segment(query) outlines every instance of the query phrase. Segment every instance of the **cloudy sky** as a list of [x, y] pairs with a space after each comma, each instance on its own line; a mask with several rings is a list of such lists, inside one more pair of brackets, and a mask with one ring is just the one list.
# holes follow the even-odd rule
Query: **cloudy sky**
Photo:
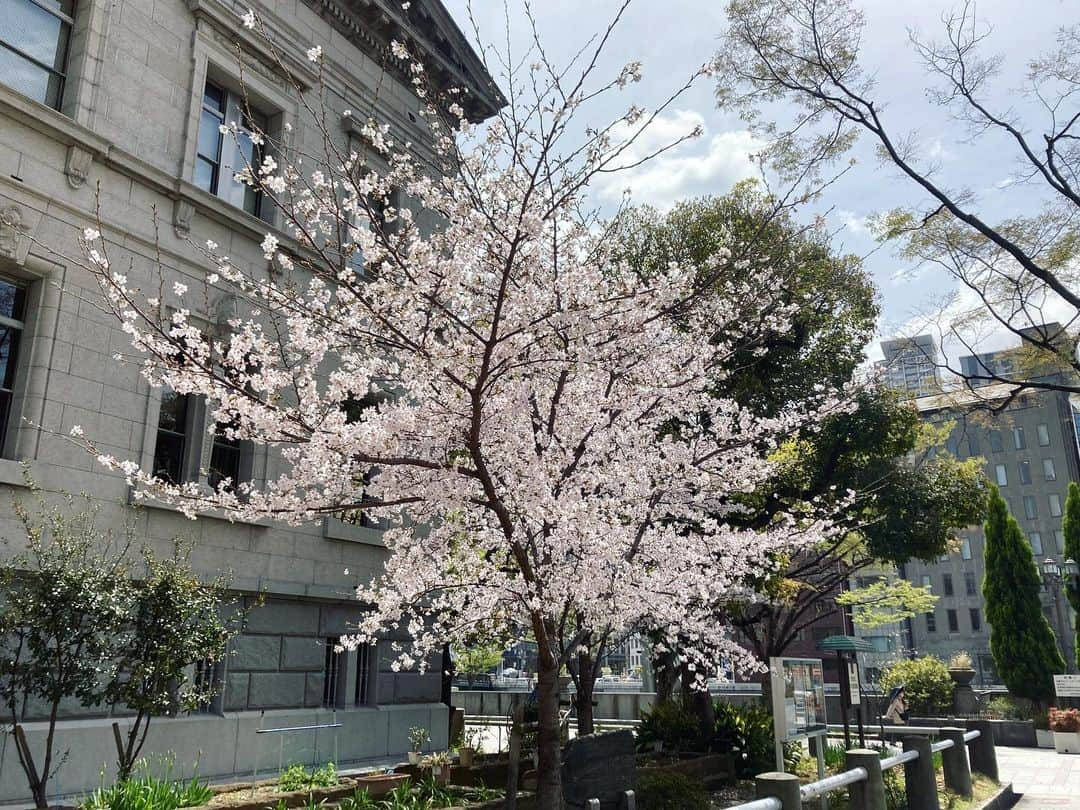
[[[968, 188], [978, 196], [978, 210], [992, 220], [1030, 210], [1040, 200], [1034, 190], [1014, 185], [1016, 162], [1007, 142], [995, 137], [972, 143], [966, 130], [926, 100], [927, 79], [909, 41], [909, 29], [931, 38], [940, 35], [942, 14], [957, 8], [961, 0], [856, 0], [867, 13], [861, 63], [877, 81], [876, 100], [886, 103], [884, 118], [896, 133], [911, 133], [939, 166], [938, 180], [953, 188]], [[865, 222], [872, 213], [921, 200], [910, 182], [876, 161], [868, 139], [856, 147], [857, 167], [830, 191], [823, 204], [840, 248], [863, 256], [879, 287], [883, 312], [880, 330], [885, 335], [908, 328], [940, 303], [953, 285], [938, 271], [914, 267], [877, 245], [867, 232]], [[726, 192], [735, 182], [754, 173], [749, 157], [756, 143], [737, 116], [716, 109], [711, 83], [703, 81], [684, 95], [651, 136], [658, 143], [702, 125], [706, 134], [607, 186], [593, 189], [598, 202], [611, 204], [628, 187], [635, 200], [664, 207], [681, 198]], [[603, 65], [612, 78], [631, 59], [643, 61], [644, 79], [626, 91], [622, 103], [656, 104], [713, 54], [725, 24], [723, 0], [634, 0], [604, 57]], [[999, 78], [989, 92], [989, 101], [999, 109], [1030, 113], [1022, 94], [1027, 60], [1051, 47], [1058, 27], [1080, 21], [1080, 9], [1073, 0], [979, 0], [975, 11], [981, 23], [992, 27], [986, 51], [1000, 53], [1004, 60]], [[589, 35], [605, 27], [618, 5], [614, 0], [532, 0], [543, 41], [556, 62], [577, 51]], [[486, 41], [506, 42], [503, 0], [473, 0], [472, 11]], [[527, 33], [517, 0], [509, 0], [510, 41], [520, 50]], [[469, 30], [467, 0], [445, 0], [464, 30]], [[597, 111], [597, 119], [620, 112], [614, 107]], [[1026, 118], [1034, 129], [1042, 124], [1041, 117]]]

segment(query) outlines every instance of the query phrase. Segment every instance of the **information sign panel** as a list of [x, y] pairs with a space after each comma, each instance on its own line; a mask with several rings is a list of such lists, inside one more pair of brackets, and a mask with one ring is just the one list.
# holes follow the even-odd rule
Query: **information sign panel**
[[1080, 675], [1072, 674], [1058, 674], [1053, 676], [1056, 696], [1060, 698], [1073, 697], [1080, 697]]
[[774, 724], [777, 741], [793, 739], [823, 733], [826, 729], [826, 708], [822, 660], [816, 659], [773, 657], [770, 661]]

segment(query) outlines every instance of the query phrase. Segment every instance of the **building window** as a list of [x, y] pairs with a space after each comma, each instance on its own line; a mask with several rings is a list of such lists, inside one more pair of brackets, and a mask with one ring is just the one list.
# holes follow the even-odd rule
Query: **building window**
[[1052, 458], [1047, 458], [1042, 460], [1044, 479], [1047, 481], [1052, 481], [1056, 480], [1056, 469]]
[[41, 103], [56, 109], [60, 109], [66, 76], [65, 71], [74, 10], [74, 0], [5, 0], [0, 17], [0, 76], [0, 80], [17, 91]]
[[229, 438], [226, 432], [227, 425], [219, 424], [215, 426], [208, 477], [208, 485], [215, 490], [226, 481], [230, 481], [229, 488], [235, 487], [241, 480], [241, 468], [242, 448], [240, 439]]
[[26, 288], [0, 279], [0, 450], [7, 449], [8, 435], [13, 419], [13, 402], [15, 398], [15, 388], [22, 334], [25, 326]]
[[934, 612], [929, 612], [925, 613], [926, 629], [927, 633], [936, 633], [936, 616]]
[[1012, 427], [1013, 440], [1015, 449], [1021, 450], [1026, 448], [1026, 441], [1024, 428], [1020, 426]]
[[929, 591], [932, 590], [932, 579], [930, 575], [922, 575], [921, 580], [922, 587]]
[[968, 435], [968, 450], [970, 456], [978, 456], [980, 453], [980, 446], [978, 436], [973, 432]]
[[1039, 446], [1048, 446], [1050, 443], [1050, 439], [1047, 424], [1037, 424], [1037, 441]]
[[958, 632], [959, 628], [958, 615], [957, 610], [953, 609], [947, 609], [947, 619], [949, 632]]
[[961, 539], [961, 560], [971, 560], [972, 558], [971, 542], [969, 538], [965, 537]]
[[978, 632], [981, 628], [981, 617], [980, 610], [976, 608], [969, 608], [969, 615], [972, 632]]
[[339, 638], [331, 637], [324, 640], [325, 647], [323, 697], [322, 703], [324, 707], [332, 708], [338, 705], [339, 687], [343, 671], [344, 653], [335, 650], [339, 643]]
[[1059, 494], [1048, 494], [1048, 502], [1050, 515], [1054, 517], [1060, 517], [1062, 514], [1062, 506]]
[[1043, 546], [1040, 532], [1030, 532], [1028, 535], [1029, 542], [1031, 546], [1032, 550], [1035, 555], [1039, 555], [1043, 554]]
[[965, 592], [967, 596], [975, 596], [977, 593], [977, 586], [975, 572], [965, 572], [964, 576], [965, 588]]
[[1055, 530], [1054, 535], [1055, 544], [1056, 544], [1055, 552], [1063, 552], [1065, 549], [1065, 545], [1064, 534], [1062, 530]]
[[220, 674], [217, 662], [210, 658], [205, 658], [195, 662], [192, 680], [194, 689], [198, 697], [198, 701], [193, 710], [196, 713], [203, 714], [215, 711], [220, 691]]
[[1019, 478], [1021, 484], [1031, 484], [1031, 477], [1030, 462], [1026, 461], [1021, 461], [1019, 464]]
[[1001, 432], [997, 430], [991, 430], [989, 434], [991, 449], [994, 453], [1002, 452], [1003, 448], [1003, 444]]
[[355, 651], [356, 671], [355, 683], [353, 693], [353, 703], [357, 706], [371, 705], [373, 692], [369, 676], [372, 660], [376, 660], [374, 645], [360, 644]]
[[954, 589], [952, 575], [946, 572], [943, 576], [943, 591], [945, 596], [954, 596]]
[[1005, 464], [996, 464], [995, 469], [996, 481], [998, 486], [1007, 486], [1008, 482], [1006, 466]]
[[[242, 97], [208, 80], [205, 85], [199, 126], [194, 180], [194, 184], [253, 215], [265, 219], [264, 213], [269, 213], [270, 206], [264, 206], [261, 192], [234, 179], [234, 174], [243, 171], [250, 165], [255, 172], [263, 160], [263, 147], [252, 141], [251, 132], [265, 133], [267, 129], [266, 117], [254, 110], [250, 110]], [[236, 123], [240, 129], [236, 134], [220, 132], [220, 126]]]
[[1024, 511], [1026, 519], [1035, 519], [1037, 516], [1037, 506], [1035, 497], [1030, 495], [1025, 495], [1023, 498]]
[[167, 388], [162, 392], [152, 470], [153, 475], [174, 484], [184, 483], [188, 478], [188, 467], [186, 460], [190, 449], [194, 411], [191, 396], [179, 394]]

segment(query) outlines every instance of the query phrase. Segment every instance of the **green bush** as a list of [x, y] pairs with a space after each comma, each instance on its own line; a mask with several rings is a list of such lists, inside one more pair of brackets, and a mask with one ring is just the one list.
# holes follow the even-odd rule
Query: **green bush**
[[951, 709], [954, 685], [944, 661], [933, 656], [925, 656], [915, 659], [903, 659], [895, 662], [886, 668], [881, 677], [881, 686], [887, 692], [895, 686], [903, 684], [905, 688], [905, 698], [910, 712], [916, 715], [937, 715]]
[[335, 763], [327, 763], [310, 772], [303, 764], [293, 764], [280, 774], [278, 784], [280, 790], [288, 792], [302, 790], [310, 790], [314, 788], [331, 787], [339, 783]]
[[701, 750], [700, 732], [697, 718], [678, 703], [669, 701], [657, 705], [650, 711], [642, 711], [637, 737], [638, 751], [651, 752], [656, 741], [661, 741], [664, 751], [673, 752], [689, 750]]
[[209, 802], [213, 794], [208, 785], [194, 777], [186, 781], [173, 781], [167, 778], [159, 778], [149, 773], [146, 762], [139, 762], [134, 775], [107, 788], [103, 787], [96, 790], [82, 805], [83, 810], [176, 810], [180, 808], [200, 806]]
[[[736, 754], [736, 768], [740, 776], [751, 776], [774, 769], [775, 755], [775, 743], [772, 714], [761, 704], [734, 705], [726, 702], [719, 701], [714, 704], [716, 722], [714, 736], [709, 746], [711, 750]], [[789, 753], [785, 748], [785, 760], [789, 759]]]
[[685, 774], [664, 771], [651, 774], [647, 768], [639, 772], [635, 789], [635, 796], [639, 810], [700, 810], [709, 806], [709, 799], [703, 784], [698, 780]]
[[987, 708], [987, 713], [992, 719], [1009, 720], [1026, 720], [1033, 719], [1035, 713], [1029, 701], [1007, 697], [998, 697], [991, 700]]

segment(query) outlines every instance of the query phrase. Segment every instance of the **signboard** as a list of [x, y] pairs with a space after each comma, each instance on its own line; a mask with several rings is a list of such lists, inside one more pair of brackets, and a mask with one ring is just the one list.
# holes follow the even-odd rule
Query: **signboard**
[[777, 742], [820, 734], [826, 732], [826, 708], [822, 660], [816, 659], [773, 657], [770, 662], [774, 726]]
[[1053, 675], [1056, 696], [1060, 698], [1073, 697], [1080, 697], [1080, 675], [1059, 675]]
[[850, 701], [850, 705], [856, 707], [861, 705], [861, 696], [858, 666], [856, 660], [848, 660], [847, 665], [848, 691]]

